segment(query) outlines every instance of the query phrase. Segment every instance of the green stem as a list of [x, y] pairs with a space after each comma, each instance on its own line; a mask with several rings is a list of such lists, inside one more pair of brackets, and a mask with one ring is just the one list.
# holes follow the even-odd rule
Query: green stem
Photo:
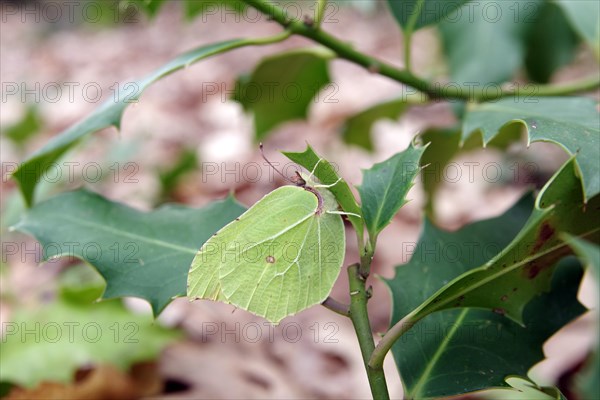
[[321, 25], [327, 5], [327, 0], [318, 0], [317, 3], [315, 18], [315, 27], [318, 29]]
[[274, 20], [293, 33], [306, 37], [334, 51], [338, 57], [362, 66], [370, 71], [377, 73], [409, 86], [432, 98], [455, 99], [477, 101], [489, 101], [512, 96], [537, 96], [535, 97], [566, 95], [594, 89], [600, 86], [600, 76], [594, 76], [560, 85], [535, 85], [517, 86], [512, 88], [498, 87], [496, 91], [488, 87], [459, 86], [455, 84], [447, 85], [421, 79], [405, 69], [400, 69], [380, 60], [355, 50], [352, 46], [321, 30], [297, 20], [291, 20], [281, 8], [262, 0], [242, 0], [247, 4], [270, 16]]
[[593, 90], [600, 86], [600, 77], [597, 73], [596, 75], [565, 83], [543, 85], [527, 84], [520, 86], [518, 85], [514, 88], [504, 88], [502, 97], [518, 96], [541, 97], [556, 96], [567, 95], [579, 92], [583, 92]]
[[367, 306], [368, 295], [365, 286], [365, 278], [361, 275], [358, 264], [352, 264], [348, 269], [350, 296], [351, 294], [350, 311], [350, 317], [357, 335], [371, 390], [374, 399], [379, 400], [385, 400], [389, 399], [389, 395], [384, 373], [382, 368], [378, 369], [372, 368], [368, 365], [370, 359], [375, 348], [372, 332], [368, 315]]
[[375, 246], [374, 243], [377, 238], [373, 239], [369, 234], [369, 239], [364, 246], [364, 247], [360, 253], [360, 259], [359, 274], [366, 279], [370, 273], [370, 269], [374, 253]]
[[411, 48], [412, 34], [414, 30], [415, 25], [419, 16], [420, 16], [422, 7], [424, 3], [424, 0], [418, 0], [416, 4], [413, 12], [407, 22], [406, 26], [404, 30], [404, 56], [405, 68], [407, 71], [411, 71]]
[[405, 67], [407, 71], [411, 71], [411, 45], [412, 33], [406, 32], [405, 31], [403, 39], [404, 47], [404, 59]]
[[346, 317], [350, 317], [350, 313], [349, 306], [340, 302], [336, 300], [331, 297], [327, 297], [327, 299], [322, 303], [321, 304], [326, 308], [338, 314]]
[[368, 364], [373, 369], [383, 371], [383, 364], [385, 357], [394, 344], [400, 337], [414, 326], [422, 317], [416, 317], [416, 310], [407, 315], [390, 329], [381, 340], [373, 351]]

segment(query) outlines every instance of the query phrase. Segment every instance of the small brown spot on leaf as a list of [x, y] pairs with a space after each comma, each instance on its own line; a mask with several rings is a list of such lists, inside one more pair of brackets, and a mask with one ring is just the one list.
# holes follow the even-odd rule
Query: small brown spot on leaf
[[538, 263], [534, 261], [529, 264], [525, 270], [528, 279], [532, 279], [536, 278], [538, 274], [543, 270], [542, 266]]
[[270, 255], [266, 257], [266, 262], [271, 264], [275, 263], [276, 260], [275, 259], [273, 256]]
[[540, 249], [555, 233], [555, 229], [546, 221], [542, 225], [539, 230], [538, 237], [531, 253], [532, 254], [537, 253]]
[[500, 300], [504, 302], [506, 302], [508, 299], [508, 295], [504, 295], [502, 296], [501, 296]]
[[504, 316], [506, 313], [505, 309], [503, 308], [494, 308], [493, 311], [494, 313]]
[[514, 292], [515, 292], [519, 289], [516, 287], [515, 287], [511, 290]]

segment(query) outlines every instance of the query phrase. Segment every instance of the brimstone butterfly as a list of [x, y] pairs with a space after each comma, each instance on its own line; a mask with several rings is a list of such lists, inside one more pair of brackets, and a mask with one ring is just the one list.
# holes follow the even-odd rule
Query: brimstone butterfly
[[212, 236], [201, 248], [192, 262], [188, 277], [187, 295], [191, 300], [206, 299], [225, 302], [265, 318], [276, 325], [284, 318], [321, 303], [327, 298], [340, 271], [345, 253], [345, 235], [343, 222], [334, 195], [321, 185], [309, 186], [298, 172], [291, 181], [295, 186], [283, 186], [266, 195], [243, 214]]

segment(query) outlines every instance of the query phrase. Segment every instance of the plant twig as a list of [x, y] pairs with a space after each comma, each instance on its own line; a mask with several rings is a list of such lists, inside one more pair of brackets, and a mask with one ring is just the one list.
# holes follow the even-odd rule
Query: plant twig
[[365, 282], [364, 278], [360, 273], [358, 264], [354, 264], [348, 267], [349, 285], [351, 298], [350, 307], [350, 317], [357, 335], [371, 390], [374, 399], [381, 400], [385, 400], [389, 399], [389, 395], [384, 373], [382, 368], [378, 369], [370, 367], [368, 363], [375, 348], [373, 337], [367, 310], [367, 304], [368, 296], [365, 287]]
[[446, 85], [421, 79], [408, 70], [399, 68], [356, 50], [350, 45], [322, 30], [301, 21], [289, 19], [284, 10], [277, 6], [264, 0], [241, 0], [269, 16], [291, 32], [308, 38], [334, 51], [338, 57], [362, 66], [370, 71], [377, 73], [414, 88], [430, 98], [453, 99], [476, 101], [490, 101], [505, 97], [526, 95], [539, 97], [550, 96], [567, 95], [590, 90], [600, 87], [600, 76], [595, 75], [571, 82], [559, 85], [528, 85], [524, 87], [518, 86], [511, 88], [502, 87], [497, 90], [491, 90], [487, 87], [464, 87], [454, 84]]
[[350, 317], [350, 306], [342, 303], [336, 300], [331, 297], [327, 297], [327, 299], [322, 303], [321, 304], [326, 308], [338, 314], [346, 317]]
[[414, 326], [422, 317], [415, 318], [415, 313], [411, 312], [398, 322], [391, 328], [388, 331], [377, 345], [372, 353], [372, 354], [368, 363], [369, 367], [375, 370], [383, 370], [383, 364], [385, 357], [396, 341], [400, 337]]
[[369, 240], [365, 243], [363, 248], [360, 253], [360, 261], [359, 272], [361, 277], [365, 282], [368, 277], [370, 273], [370, 269], [373, 258], [374, 250], [374, 239], [369, 236]]

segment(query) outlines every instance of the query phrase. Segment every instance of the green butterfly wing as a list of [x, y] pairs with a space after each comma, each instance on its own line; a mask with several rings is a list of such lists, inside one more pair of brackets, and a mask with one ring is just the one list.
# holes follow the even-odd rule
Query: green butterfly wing
[[268, 194], [237, 219], [220, 230], [204, 244], [194, 259], [188, 277], [188, 296], [192, 299], [210, 299], [232, 304], [276, 323], [282, 319], [324, 301], [329, 294], [338, 275], [345, 255], [345, 238], [343, 222], [340, 215], [326, 213], [338, 208], [331, 192], [324, 190], [319, 191], [324, 200], [323, 212], [318, 216], [315, 212], [319, 203], [315, 194], [296, 186], [284, 186]]

